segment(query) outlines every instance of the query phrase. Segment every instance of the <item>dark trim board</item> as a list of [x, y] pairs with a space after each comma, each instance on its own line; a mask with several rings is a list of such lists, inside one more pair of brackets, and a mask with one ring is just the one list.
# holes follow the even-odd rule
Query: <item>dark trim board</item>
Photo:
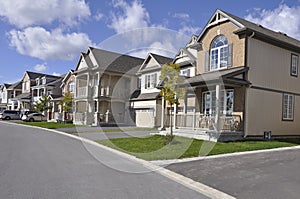
[[251, 86], [250, 89], [252, 88], [253, 89], [261, 90], [266, 91], [278, 93], [279, 93], [283, 94], [282, 93], [295, 95], [296, 96], [300, 96], [300, 93], [296, 93], [287, 91], [274, 89], [261, 87], [259, 86]]

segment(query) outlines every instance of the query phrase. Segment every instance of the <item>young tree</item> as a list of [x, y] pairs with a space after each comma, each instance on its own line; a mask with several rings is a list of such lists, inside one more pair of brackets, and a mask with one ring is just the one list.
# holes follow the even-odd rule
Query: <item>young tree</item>
[[[160, 79], [163, 83], [163, 85], [161, 89], [161, 94], [171, 107], [172, 110], [174, 104], [176, 107], [179, 103], [179, 100], [184, 98], [185, 93], [186, 89], [181, 86], [177, 86], [184, 82], [184, 78], [180, 75], [180, 66], [177, 64], [166, 64], [162, 66], [162, 68], [160, 78]], [[170, 123], [171, 136], [173, 136], [172, 123], [172, 115], [171, 113], [170, 118], [171, 122]]]
[[43, 95], [39, 101], [34, 104], [34, 109], [38, 112], [43, 112], [48, 110], [52, 108], [49, 104], [50, 102], [50, 98], [48, 96], [44, 95]]
[[60, 103], [62, 105], [63, 109], [63, 111], [67, 113], [71, 111], [73, 108], [73, 97], [70, 91], [69, 91], [65, 93], [64, 92], [62, 99]]

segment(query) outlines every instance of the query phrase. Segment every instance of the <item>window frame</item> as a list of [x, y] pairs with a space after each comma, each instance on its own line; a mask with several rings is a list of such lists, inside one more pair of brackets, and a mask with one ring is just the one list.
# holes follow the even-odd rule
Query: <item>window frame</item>
[[[283, 93], [282, 98], [282, 121], [294, 121], [295, 104], [295, 95], [287, 93]], [[285, 96], [287, 96], [287, 104], [285, 104]], [[291, 113], [289, 113], [289, 110], [291, 110]], [[292, 103], [291, 101], [290, 99], [292, 99]], [[286, 113], [286, 117], [285, 115]], [[293, 107], [290, 107], [291, 106]], [[289, 117], [290, 116], [292, 117]]]
[[[299, 60], [299, 56], [296, 54], [292, 53], [291, 56], [291, 60], [290, 71], [290, 75], [296, 77], [298, 77], [298, 72]], [[293, 68], [296, 67], [296, 73], [293, 73]], [[296, 60], [295, 67], [294, 64], [293, 60], [294, 60], [293, 58], [297, 59]]]
[[[223, 69], [228, 67], [229, 47], [228, 40], [226, 36], [224, 35], [219, 35], [213, 39], [209, 50], [209, 71], [213, 71]], [[220, 37], [224, 37], [226, 40], [226, 42], [227, 44], [220, 46], [216, 47], [212, 47], [215, 41]], [[222, 66], [221, 61], [223, 60], [225, 59], [227, 63], [226, 62], [225, 66]], [[223, 55], [226, 48], [226, 52], [227, 56], [226, 57], [222, 57], [222, 59], [221, 60], [221, 55]], [[213, 60], [214, 62], [216, 59], [216, 64], [213, 64]]]
[[151, 89], [156, 88], [157, 84], [157, 75], [158, 77], [157, 73], [153, 73], [149, 74], [146, 74], [145, 77], [145, 89]]

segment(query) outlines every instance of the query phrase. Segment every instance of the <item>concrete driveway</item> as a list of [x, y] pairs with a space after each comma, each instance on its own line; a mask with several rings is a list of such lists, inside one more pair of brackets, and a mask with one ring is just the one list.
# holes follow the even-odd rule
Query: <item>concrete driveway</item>
[[294, 150], [262, 153], [256, 154], [203, 160], [169, 165], [167, 168], [194, 180], [202, 183], [222, 191], [226, 193], [241, 199], [252, 199], [256, 198], [263, 199], [300, 199], [300, 149]]

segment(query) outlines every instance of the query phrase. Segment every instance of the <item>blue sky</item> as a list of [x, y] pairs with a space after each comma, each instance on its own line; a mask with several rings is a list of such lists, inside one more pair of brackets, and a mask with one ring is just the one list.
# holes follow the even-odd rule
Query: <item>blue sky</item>
[[[177, 48], [183, 45], [192, 34], [199, 34], [202, 29], [216, 9], [221, 9], [265, 26], [285, 33], [300, 40], [300, 0], [261, 0], [241, 1], [236, 0], [226, 1], [222, 0], [206, 1], [192, 0], [186, 1], [172, 0], [150, 1], [132, 0], [128, 1], [122, 0], [45, 0], [16, 0], [12, 1], [0, 0], [0, 49], [2, 60], [0, 67], [0, 83], [12, 83], [20, 80], [26, 70], [52, 74], [63, 74], [75, 67], [81, 52], [85, 52], [88, 46], [100, 47], [125, 53], [132, 50], [132, 46], [121, 50], [121, 45], [125, 46], [123, 38], [130, 38], [127, 42], [135, 42], [142, 46], [149, 46], [149, 49], [137, 49], [131, 54], [142, 57], [146, 55], [147, 51], [153, 47], [156, 48], [155, 52], [159, 53], [158, 49], [165, 47], [172, 50], [165, 54], [172, 55]], [[149, 41], [144, 35], [140, 37], [133, 30], [143, 30], [143, 34], [148, 33], [147, 38], [153, 29], [166, 30], [184, 35], [180, 40], [173, 33], [169, 35], [162, 31]]]

